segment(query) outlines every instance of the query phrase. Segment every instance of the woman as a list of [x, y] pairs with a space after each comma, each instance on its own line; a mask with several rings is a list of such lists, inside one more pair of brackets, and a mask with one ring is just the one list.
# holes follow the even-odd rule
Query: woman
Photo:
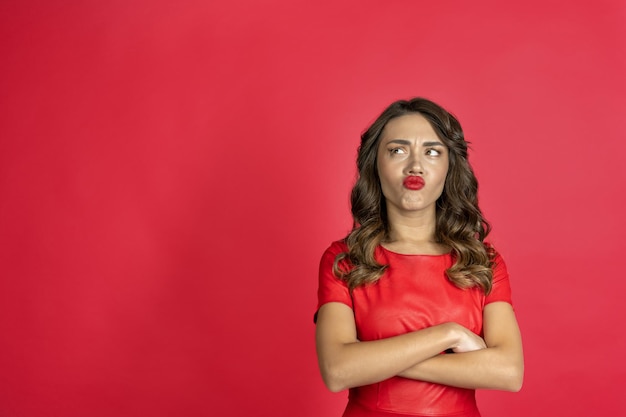
[[521, 338], [512, 306], [508, 276], [503, 260], [485, 240], [490, 228], [477, 205], [477, 182], [467, 158], [467, 143], [457, 120], [437, 104], [422, 98], [392, 103], [363, 135], [357, 158], [358, 176], [351, 198], [354, 228], [344, 240], [333, 243], [323, 255], [320, 266], [316, 338], [319, 365], [324, 382], [332, 392], [350, 389], [348, 405], [343, 415], [364, 417], [439, 416], [472, 417], [480, 416], [475, 403], [475, 389], [481, 388], [519, 391], [523, 377], [523, 359]]

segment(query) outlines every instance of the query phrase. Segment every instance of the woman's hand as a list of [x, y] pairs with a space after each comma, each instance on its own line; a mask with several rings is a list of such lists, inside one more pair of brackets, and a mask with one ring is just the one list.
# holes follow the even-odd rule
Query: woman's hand
[[474, 333], [468, 329], [460, 325], [455, 323], [450, 323], [454, 326], [454, 331], [459, 341], [451, 348], [453, 352], [458, 353], [469, 352], [487, 348], [485, 341], [479, 336]]

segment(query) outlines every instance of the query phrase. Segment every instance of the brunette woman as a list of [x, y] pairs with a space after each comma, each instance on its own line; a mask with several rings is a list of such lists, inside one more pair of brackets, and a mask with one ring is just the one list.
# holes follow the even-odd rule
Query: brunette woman
[[392, 103], [363, 134], [357, 157], [358, 177], [351, 196], [354, 227], [345, 239], [333, 243], [323, 255], [320, 266], [316, 338], [319, 365], [324, 382], [331, 391], [350, 390], [348, 404], [343, 415], [349, 417], [374, 417], [433, 416], [480, 417], [475, 400], [475, 389], [520, 390], [523, 378], [523, 358], [521, 337], [512, 304], [508, 273], [503, 259], [485, 239], [491, 228], [479, 209], [477, 198], [478, 184], [467, 157], [467, 143], [458, 120], [437, 104], [422, 98]]

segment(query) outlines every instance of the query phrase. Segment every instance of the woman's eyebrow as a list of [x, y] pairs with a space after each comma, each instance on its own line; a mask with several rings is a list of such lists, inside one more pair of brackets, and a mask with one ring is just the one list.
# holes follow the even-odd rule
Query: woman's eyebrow
[[[387, 144], [392, 144], [390, 143], [410, 146], [413, 142], [408, 140], [402, 139], [392, 139], [387, 142]], [[446, 145], [441, 142], [437, 141], [428, 141], [430, 142], [426, 142], [422, 143], [422, 146], [427, 147], [437, 146], [441, 146], [446, 147], [444, 146]]]
[[412, 142], [408, 140], [402, 139], [393, 139], [386, 142], [389, 144], [393, 143], [396, 144], [406, 145], [408, 146], [412, 144]]
[[438, 146], [445, 146], [442, 142], [436, 141], [432, 141], [430, 142], [425, 142], [421, 145], [425, 147]]

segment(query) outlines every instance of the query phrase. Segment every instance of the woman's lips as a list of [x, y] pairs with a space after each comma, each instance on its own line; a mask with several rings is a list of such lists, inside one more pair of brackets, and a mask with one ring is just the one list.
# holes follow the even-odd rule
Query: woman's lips
[[406, 178], [405, 178], [403, 182], [404, 187], [411, 190], [419, 190], [423, 188], [425, 184], [425, 182], [423, 178], [418, 176], [410, 176]]

